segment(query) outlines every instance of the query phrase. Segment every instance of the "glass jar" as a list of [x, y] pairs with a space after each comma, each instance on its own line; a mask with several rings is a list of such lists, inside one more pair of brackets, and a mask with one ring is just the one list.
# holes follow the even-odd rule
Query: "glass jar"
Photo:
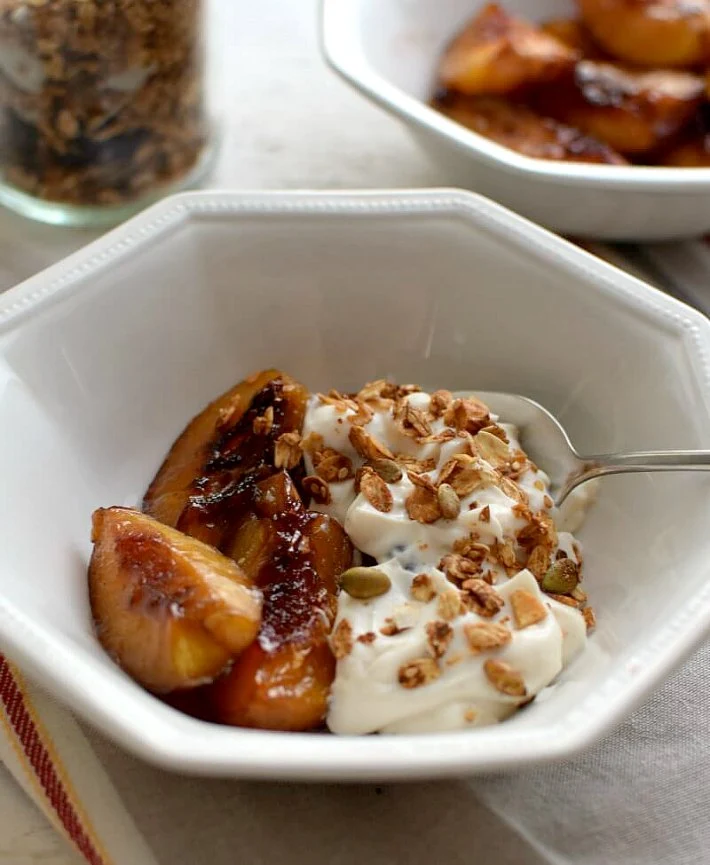
[[26, 215], [56, 224], [93, 225], [117, 222], [161, 196], [196, 182], [206, 169], [211, 151], [205, 84], [203, 0], [0, 0], [0, 201]]

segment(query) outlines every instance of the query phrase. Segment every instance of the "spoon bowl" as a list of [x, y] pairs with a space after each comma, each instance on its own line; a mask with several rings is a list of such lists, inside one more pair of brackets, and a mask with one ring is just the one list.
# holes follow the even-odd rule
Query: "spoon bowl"
[[560, 422], [545, 408], [529, 398], [509, 393], [478, 391], [474, 395], [487, 404], [493, 413], [518, 427], [523, 447], [532, 460], [544, 470], [551, 480], [551, 493], [556, 505], [560, 506], [574, 489], [589, 480], [611, 474], [665, 471], [710, 471], [710, 450], [675, 450], [604, 454], [584, 456], [577, 452]]

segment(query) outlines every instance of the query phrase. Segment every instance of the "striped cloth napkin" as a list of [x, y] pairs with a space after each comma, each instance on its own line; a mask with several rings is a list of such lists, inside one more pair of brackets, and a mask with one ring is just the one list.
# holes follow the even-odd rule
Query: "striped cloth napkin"
[[29, 797], [38, 805], [53, 826], [89, 865], [158, 865], [120, 799], [109, 777], [71, 714], [47, 695], [28, 683], [12, 663], [0, 654], [0, 760], [13, 775]]
[[[257, 863], [338, 862], [396, 863], [408, 834], [397, 828], [427, 815], [437, 824], [406, 862], [435, 862], [440, 852], [450, 861], [463, 861], [483, 843], [487, 860], [502, 865], [568, 865], [662, 861], [647, 858], [641, 836], [630, 846], [618, 847], [624, 833], [614, 829], [614, 839], [574, 837], [581, 831], [565, 819], [567, 836], [551, 837], [556, 821], [528, 804], [540, 800], [548, 810], [558, 790], [567, 790], [574, 763], [502, 778], [391, 788], [343, 788], [336, 797], [328, 787], [256, 785], [179, 778], [146, 767], [81, 728], [68, 711], [30, 683], [12, 663], [0, 654], [0, 760], [83, 861], [92, 865], [184, 865], [232, 863], [238, 861]], [[639, 248], [580, 243], [587, 250], [710, 313], [710, 245], [697, 241]], [[601, 745], [574, 790], [580, 808], [585, 801], [584, 786], [603, 809], [604, 798], [611, 798], [611, 781], [601, 768], [614, 748], [627, 753], [638, 735], [640, 710], [617, 739]], [[683, 848], [675, 848], [674, 865], [707, 861], [709, 839], [682, 829]], [[709, 672], [707, 648], [680, 673], [696, 682]], [[649, 704], [643, 730], [654, 728], [663, 710]], [[695, 785], [694, 802], [684, 804], [684, 815], [703, 811]], [[688, 706], [695, 728], [702, 728], [704, 708]], [[591, 843], [592, 859], [576, 855], [585, 839]], [[155, 849], [155, 858], [138, 827], [137, 816]], [[626, 789], [622, 799], [631, 808], [636, 794]], [[598, 811], [599, 824], [609, 824], [614, 816]], [[206, 837], [221, 837], [208, 852], [204, 847]], [[623, 823], [632, 831], [634, 816], [626, 813]], [[615, 845], [620, 852], [612, 857], [600, 852]], [[644, 787], [660, 791], [653, 778], [647, 778]], [[673, 801], [684, 795], [680, 788], [671, 792]], [[457, 812], [466, 819], [453, 823], [451, 815]], [[367, 827], [361, 833], [354, 825], [365, 820]], [[383, 819], [373, 824], [372, 807]], [[356, 844], [345, 825], [358, 832]], [[662, 705], [678, 703], [674, 695]], [[691, 765], [700, 766], [697, 753]]]

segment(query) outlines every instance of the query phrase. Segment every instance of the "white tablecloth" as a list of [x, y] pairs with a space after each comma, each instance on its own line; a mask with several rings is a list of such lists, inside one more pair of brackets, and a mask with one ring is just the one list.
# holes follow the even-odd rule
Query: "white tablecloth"
[[[261, 784], [181, 778], [147, 766], [89, 732], [90, 741], [160, 865], [232, 865], [236, 862], [275, 865], [362, 865], [484, 862], [488, 865], [656, 865], [697, 865], [710, 862], [710, 651], [709, 643], [631, 719], [588, 754], [571, 762], [506, 776], [431, 784], [343, 787]], [[211, 28], [218, 64], [214, 90], [225, 121], [223, 147], [211, 184], [235, 188], [397, 187], [447, 185], [447, 179], [423, 157], [400, 126], [337, 81], [317, 56], [315, 0], [264, 0], [251, 4], [229, 0], [214, 0]], [[0, 211], [0, 289], [8, 287], [80, 246], [94, 235], [86, 231], [65, 231], [29, 223]], [[0, 766], [0, 861], [5, 865], [64, 865], [75, 859], [48, 834]], [[697, 244], [654, 248], [645, 256], [665, 279], [693, 260], [691, 300], [702, 305], [707, 254]]]

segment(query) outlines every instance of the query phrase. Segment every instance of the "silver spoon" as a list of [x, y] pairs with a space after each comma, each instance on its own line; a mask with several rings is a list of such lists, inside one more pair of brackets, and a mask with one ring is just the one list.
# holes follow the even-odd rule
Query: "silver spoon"
[[675, 450], [581, 456], [577, 453], [564, 429], [552, 414], [533, 400], [513, 394], [477, 391], [475, 395], [489, 406], [492, 412], [500, 417], [501, 421], [515, 424], [520, 431], [521, 442], [527, 454], [550, 477], [553, 497], [557, 506], [561, 505], [573, 489], [591, 479], [611, 474], [664, 471], [710, 471], [710, 450]]

